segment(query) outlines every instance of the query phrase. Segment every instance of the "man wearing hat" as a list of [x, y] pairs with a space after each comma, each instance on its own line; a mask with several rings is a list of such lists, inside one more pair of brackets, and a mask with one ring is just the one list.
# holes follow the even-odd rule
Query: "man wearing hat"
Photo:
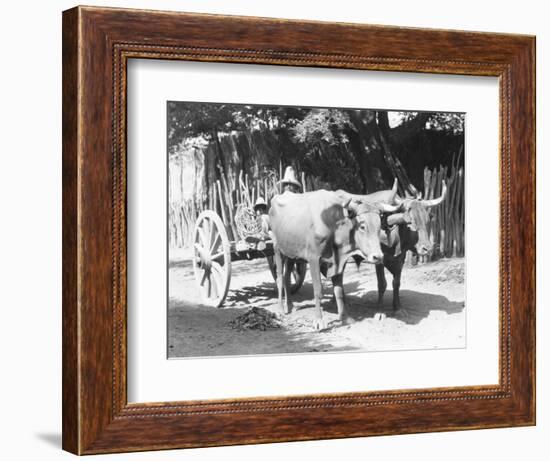
[[[256, 219], [260, 222], [261, 228], [261, 232], [257, 235], [261, 240], [265, 240], [270, 238], [269, 231], [269, 222], [268, 207], [266, 202], [263, 197], [259, 196], [255, 203], [254, 207], [254, 211], [256, 215]], [[258, 244], [258, 249], [261, 250], [265, 248], [265, 243], [262, 244], [264, 245]]]
[[[297, 193], [302, 193], [302, 184], [297, 180], [295, 171], [292, 166], [287, 166], [282, 180], [279, 182], [282, 186], [282, 190], [283, 196], [286, 192]], [[289, 260], [285, 265], [284, 263], [283, 274], [290, 274], [296, 261]]]
[[302, 189], [301, 183], [297, 180], [295, 171], [292, 166], [286, 167], [283, 179], [280, 182], [282, 186], [283, 193], [288, 191], [295, 193], [300, 193]]

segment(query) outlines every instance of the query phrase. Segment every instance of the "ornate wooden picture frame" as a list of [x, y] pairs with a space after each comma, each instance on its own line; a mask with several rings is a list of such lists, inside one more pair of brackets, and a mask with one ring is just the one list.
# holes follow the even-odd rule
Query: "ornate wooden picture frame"
[[[531, 425], [535, 424], [535, 38], [530, 36], [329, 23], [86, 7], [79, 7], [63, 12], [63, 449], [78, 454], [85, 454], [301, 440]], [[126, 207], [126, 150], [127, 62], [131, 58], [263, 64], [499, 77], [500, 95], [500, 282], [499, 385], [387, 391], [154, 403], [127, 403]]]

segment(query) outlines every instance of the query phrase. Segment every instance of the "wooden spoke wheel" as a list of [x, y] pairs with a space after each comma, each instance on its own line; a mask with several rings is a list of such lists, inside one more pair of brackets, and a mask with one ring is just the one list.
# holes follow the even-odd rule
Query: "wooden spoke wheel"
[[[302, 261], [293, 261], [290, 263], [291, 279], [290, 277], [291, 286], [290, 288], [291, 294], [296, 294], [302, 286], [304, 282], [307, 269], [307, 263]], [[274, 258], [273, 256], [268, 256], [267, 259], [270, 270], [274, 280], [277, 281], [277, 270]]]
[[231, 260], [230, 245], [226, 229], [220, 217], [214, 212], [210, 210], [205, 210], [199, 216], [195, 225], [193, 241], [194, 245], [194, 252], [193, 265], [196, 282], [201, 294], [204, 303], [210, 306], [219, 307], [223, 304], [228, 291], [231, 275]]

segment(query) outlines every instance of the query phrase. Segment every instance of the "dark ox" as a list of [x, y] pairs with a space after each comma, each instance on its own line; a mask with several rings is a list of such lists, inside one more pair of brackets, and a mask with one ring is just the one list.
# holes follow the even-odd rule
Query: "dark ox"
[[312, 277], [317, 318], [315, 326], [319, 329], [326, 327], [321, 306], [322, 290], [320, 264], [329, 267], [340, 321], [345, 319], [345, 311], [343, 287], [343, 271], [347, 259], [354, 254], [360, 254], [368, 263], [382, 263], [383, 255], [380, 243], [381, 213], [390, 213], [396, 211], [398, 207], [383, 203], [371, 203], [360, 201], [343, 191], [318, 190], [301, 194], [286, 192], [272, 199], [269, 215], [271, 230], [274, 244], [279, 307], [283, 313], [288, 313], [293, 309], [290, 298], [290, 271], [282, 269], [290, 260], [305, 260], [309, 265]]
[[430, 213], [431, 208], [443, 202], [446, 194], [446, 186], [443, 181], [442, 192], [439, 198], [428, 200], [423, 200], [419, 197], [415, 198], [402, 198], [395, 196], [394, 202], [401, 207], [401, 212], [388, 216], [386, 228], [382, 230], [380, 238], [382, 250], [384, 255], [382, 265], [377, 265], [376, 270], [378, 285], [378, 302], [381, 306], [387, 285], [384, 269], [385, 267], [393, 276], [393, 307], [395, 311], [401, 308], [399, 294], [401, 274], [407, 251], [411, 251], [420, 255], [427, 255], [432, 249], [433, 245], [430, 241], [428, 227], [431, 218]]

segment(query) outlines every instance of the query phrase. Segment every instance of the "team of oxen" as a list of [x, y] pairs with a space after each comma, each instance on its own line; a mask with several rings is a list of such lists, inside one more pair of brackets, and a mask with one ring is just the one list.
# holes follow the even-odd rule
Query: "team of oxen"
[[306, 261], [310, 267], [316, 310], [316, 327], [323, 330], [326, 326], [321, 305], [322, 292], [321, 273], [332, 280], [339, 321], [347, 321], [344, 296], [343, 277], [346, 264], [351, 258], [358, 264], [362, 261], [376, 265], [378, 288], [378, 301], [381, 305], [386, 286], [385, 267], [393, 276], [393, 307], [395, 311], [400, 310], [399, 287], [407, 250], [422, 256], [432, 249], [428, 229], [431, 208], [441, 203], [445, 197], [447, 187], [443, 184], [441, 197], [424, 201], [421, 196], [411, 197], [400, 197], [397, 193], [397, 179], [391, 189], [367, 195], [354, 195], [341, 190], [335, 191], [320, 190], [303, 193], [286, 192], [273, 198], [269, 212], [269, 221], [274, 245], [277, 274], [278, 301], [282, 312], [289, 313], [293, 310], [290, 295], [290, 265], [297, 260]]

